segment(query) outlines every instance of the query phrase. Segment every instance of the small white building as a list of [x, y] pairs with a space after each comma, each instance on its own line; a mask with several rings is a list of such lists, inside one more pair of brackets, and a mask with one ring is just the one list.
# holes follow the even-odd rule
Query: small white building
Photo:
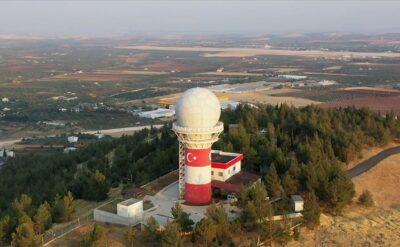
[[292, 207], [295, 213], [296, 212], [300, 212], [304, 210], [304, 202], [303, 198], [299, 195], [292, 195], [291, 198]]
[[279, 79], [280, 78], [295, 80], [300, 80], [308, 78], [306, 77], [308, 76], [298, 75], [284, 74], [282, 75], [278, 75]]
[[15, 157], [15, 152], [10, 150], [5, 149], [1, 149], [0, 152], [0, 158]]
[[130, 199], [126, 200], [117, 204], [117, 215], [124, 217], [133, 218], [140, 216], [143, 212], [143, 200], [132, 198]]
[[65, 153], [69, 153], [77, 150], [77, 148], [73, 147], [68, 147], [64, 148], [63, 152]]
[[338, 83], [336, 81], [330, 80], [323, 80], [321, 81], [320, 82], [319, 80], [318, 85], [324, 86], [328, 86], [335, 85]]
[[173, 109], [158, 108], [157, 110], [140, 112], [138, 115], [139, 115], [139, 117], [155, 119], [157, 118], [168, 117], [173, 117], [175, 114], [175, 110]]
[[2, 99], [3, 104], [4, 103], [8, 103], [9, 101], [9, 99], [5, 97], [3, 98]]
[[105, 138], [104, 137], [105, 135], [101, 133], [96, 133], [95, 136], [99, 139]]
[[243, 155], [238, 153], [223, 152], [223, 151], [216, 150], [212, 150], [211, 157], [212, 161], [211, 165], [212, 169], [211, 172], [212, 180], [225, 181], [227, 180], [234, 175], [240, 172], [241, 170], [241, 160], [243, 159]]
[[76, 136], [69, 136], [67, 139], [69, 143], [74, 143], [78, 142], [78, 137]]

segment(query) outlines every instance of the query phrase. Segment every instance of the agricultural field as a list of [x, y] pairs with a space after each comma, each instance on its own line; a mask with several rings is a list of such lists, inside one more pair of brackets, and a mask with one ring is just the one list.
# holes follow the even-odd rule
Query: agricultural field
[[[0, 39], [0, 140], [39, 135], [53, 135], [65, 132], [124, 127], [160, 123], [164, 121], [139, 118], [137, 112], [168, 106], [163, 99], [178, 97], [180, 92], [192, 87], [209, 87], [221, 85], [250, 85], [262, 82], [279, 84], [279, 88], [258, 89], [235, 92], [216, 92], [223, 100], [257, 104], [290, 104], [300, 107], [311, 104], [321, 104], [323, 108], [351, 105], [371, 107], [381, 112], [398, 111], [395, 105], [400, 105], [398, 93], [382, 91], [376, 87], [392, 90], [400, 85], [400, 56], [398, 50], [400, 37], [393, 35], [375, 36], [310, 34], [298, 35], [276, 35], [251, 37], [233, 36], [186, 37], [182, 36], [141, 37], [118, 39], [50, 39], [6, 36]], [[361, 87], [372, 88], [369, 92]], [[176, 100], [166, 100], [173, 104]], [[327, 80], [333, 84], [324, 84]]]

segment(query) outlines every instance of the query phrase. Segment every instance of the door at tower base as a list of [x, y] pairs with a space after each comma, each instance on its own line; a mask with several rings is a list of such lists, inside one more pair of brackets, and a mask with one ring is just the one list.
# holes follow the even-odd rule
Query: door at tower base
[[211, 181], [211, 160], [210, 158], [211, 148], [201, 149], [197, 149], [185, 148], [185, 191], [184, 198], [187, 203], [193, 205], [205, 205], [210, 203], [212, 198]]

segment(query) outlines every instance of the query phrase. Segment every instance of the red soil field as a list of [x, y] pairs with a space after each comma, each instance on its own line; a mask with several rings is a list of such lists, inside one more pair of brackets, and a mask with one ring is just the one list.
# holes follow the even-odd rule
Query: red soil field
[[370, 97], [354, 99], [340, 100], [322, 104], [318, 106], [325, 108], [334, 108], [339, 107], [354, 106], [358, 108], [363, 107], [367, 107], [375, 111], [382, 113], [387, 113], [392, 111], [396, 113], [400, 113], [400, 96], [390, 96], [386, 97]]
[[30, 65], [17, 65], [19, 66], [15, 66], [9, 67], [8, 66], [7, 71], [12, 72], [21, 72], [31, 68], [33, 67]]

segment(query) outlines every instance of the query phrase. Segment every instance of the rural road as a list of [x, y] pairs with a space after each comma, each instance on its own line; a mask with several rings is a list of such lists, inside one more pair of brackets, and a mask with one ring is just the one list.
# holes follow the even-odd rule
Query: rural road
[[[121, 134], [129, 132], [133, 132], [141, 130], [146, 128], [150, 128], [152, 126], [150, 125], [143, 125], [145, 126], [141, 126], [127, 127], [121, 128], [107, 129], [99, 130], [85, 131], [80, 133], [87, 134], [94, 134], [99, 133], [108, 135], [117, 133], [121, 133]], [[9, 147], [21, 141], [22, 139], [21, 137], [20, 139], [8, 140], [0, 141], [0, 148]], [[153, 125], [154, 128], [160, 128], [164, 125]]]
[[356, 166], [352, 168], [347, 171], [350, 177], [352, 178], [357, 176], [367, 171], [378, 164], [383, 160], [387, 158], [392, 155], [400, 153], [400, 146], [398, 146], [383, 151], [372, 157], [360, 163]]

